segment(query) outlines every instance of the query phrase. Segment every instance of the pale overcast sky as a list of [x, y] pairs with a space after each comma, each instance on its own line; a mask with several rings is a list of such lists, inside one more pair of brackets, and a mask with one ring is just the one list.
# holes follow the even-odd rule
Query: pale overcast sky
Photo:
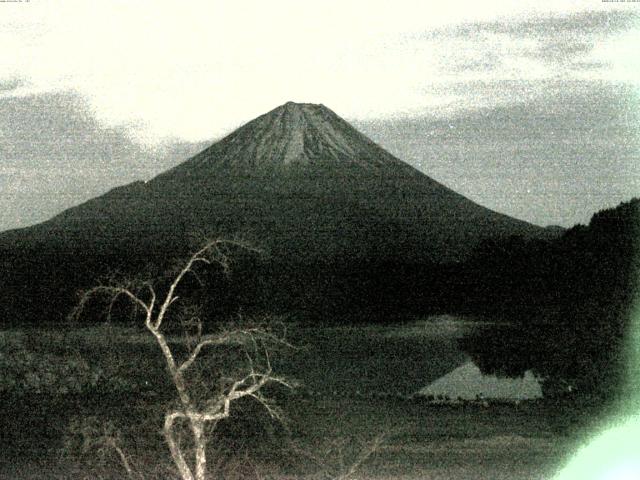
[[640, 194], [640, 54], [639, 3], [614, 3], [597, 0], [571, 1], [336, 1], [102, 1], [33, 1], [26, 3], [0, 3], [0, 202], [0, 230], [29, 225], [123, 183], [155, 175], [252, 118], [290, 100], [325, 104], [404, 160], [482, 205], [541, 225], [587, 222], [593, 212]]

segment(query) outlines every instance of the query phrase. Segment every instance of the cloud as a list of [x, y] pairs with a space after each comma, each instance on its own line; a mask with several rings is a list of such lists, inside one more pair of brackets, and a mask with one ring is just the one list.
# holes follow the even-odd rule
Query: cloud
[[23, 85], [24, 81], [20, 79], [12, 78], [8, 78], [10, 79], [0, 80], [0, 94], [4, 92], [11, 92], [17, 89]]
[[[51, 4], [35, 1], [0, 18], [0, 43], [17, 46], [0, 51], [0, 60], [6, 74], [25, 78], [29, 84], [17, 89], [28, 94], [74, 89], [87, 98], [98, 120], [114, 125], [127, 123], [139, 142], [153, 143], [171, 135], [194, 140], [217, 136], [287, 100], [321, 102], [350, 117], [361, 118], [414, 114], [425, 109], [455, 110], [461, 100], [450, 95], [431, 95], [425, 86], [452, 83], [462, 80], [537, 79], [579, 71], [603, 75], [602, 70], [580, 68], [585, 63], [624, 64], [636, 53], [629, 51], [620, 58], [618, 42], [592, 58], [585, 54], [592, 36], [625, 27], [625, 17], [617, 9], [592, 0], [560, 2], [548, 0], [526, 1], [497, 0], [489, 3], [467, 0], [434, 3], [415, 0], [356, 2], [325, 1], [233, 2], [212, 1], [174, 2], [120, 1], [93, 3], [66, 0]], [[586, 29], [575, 43], [563, 47], [564, 38], [555, 40], [550, 28], [560, 28], [566, 39], [576, 38], [582, 21]], [[564, 56], [583, 63], [560, 68], [558, 62]], [[597, 9], [605, 13], [570, 15], [587, 9]], [[626, 69], [623, 76], [633, 78]]]
[[[594, 212], [628, 200], [640, 191], [640, 113], [635, 106], [637, 91], [632, 87], [598, 82], [523, 81], [510, 83], [511, 95], [522, 95], [523, 103], [505, 102], [497, 107], [487, 103], [485, 108], [463, 111], [447, 118], [420, 116], [392, 121], [358, 122], [360, 129], [399, 157], [430, 176], [477, 202], [495, 210], [542, 225], [555, 224], [570, 226], [576, 223], [587, 223]], [[504, 81], [491, 84], [459, 84], [460, 89], [486, 89], [497, 93], [504, 88]]]
[[608, 10], [610, 11], [587, 11], [563, 15], [535, 16], [529, 18], [511, 21], [505, 20], [471, 24], [457, 25], [449, 30], [455, 34], [460, 35], [477, 34], [483, 32], [489, 32], [524, 38], [561, 37], [569, 33], [578, 36], [591, 37], [605, 35], [628, 29], [633, 27], [638, 18], [638, 14], [633, 11]]
[[[589, 57], [600, 43], [637, 29], [640, 17], [637, 12], [626, 10], [609, 10], [605, 11], [590, 11], [559, 15], [533, 16], [528, 18], [504, 19], [497, 21], [466, 23], [423, 32], [415, 37], [431, 43], [447, 43], [450, 47], [441, 58], [441, 69], [454, 73], [465, 72], [469, 73], [482, 72], [508, 76], [510, 69], [519, 64], [525, 67], [531, 67], [533, 62], [538, 62], [538, 68], [548, 76], [562, 72], [585, 70], [589, 71], [610, 66], [612, 59], [605, 56], [595, 59]], [[521, 68], [522, 78], [527, 78], [527, 68]]]
[[178, 142], [149, 148], [141, 146], [131, 139], [126, 128], [106, 126], [97, 121], [85, 99], [72, 91], [0, 98], [0, 197], [3, 207], [0, 211], [0, 230], [21, 227], [47, 219], [62, 210], [101, 194], [114, 187], [136, 180], [147, 179], [196, 153], [203, 145]]
[[571, 63], [574, 68], [579, 66], [578, 62], [591, 52], [597, 44], [608, 38], [633, 29], [640, 18], [637, 13], [628, 11], [611, 11], [609, 12], [587, 12], [565, 16], [545, 18], [523, 22], [515, 26], [509, 23], [492, 25], [493, 31], [507, 34], [514, 37], [537, 39], [538, 45], [528, 54], [548, 63], [566, 65]]

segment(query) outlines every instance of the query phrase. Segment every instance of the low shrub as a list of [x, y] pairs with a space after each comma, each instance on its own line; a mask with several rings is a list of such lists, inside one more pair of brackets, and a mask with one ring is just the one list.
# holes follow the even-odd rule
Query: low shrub
[[105, 391], [122, 393], [130, 391], [138, 391], [142, 386], [128, 379], [125, 371], [120, 374], [119, 369], [110, 369], [100, 365], [90, 364], [80, 352], [64, 345], [63, 336], [43, 334], [47, 339], [41, 338], [36, 341], [33, 340], [33, 332], [13, 332], [9, 335], [5, 332], [0, 338], [0, 394], [11, 395], [45, 395], [54, 396], [70, 394], [87, 394]]

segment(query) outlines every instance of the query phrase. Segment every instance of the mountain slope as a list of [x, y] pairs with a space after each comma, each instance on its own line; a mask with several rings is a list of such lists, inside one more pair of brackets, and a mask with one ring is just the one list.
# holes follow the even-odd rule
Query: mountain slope
[[194, 230], [225, 235], [240, 234], [286, 256], [325, 257], [335, 255], [401, 257], [407, 259], [456, 260], [464, 257], [481, 238], [514, 234], [546, 235], [543, 229], [481, 207], [424, 175], [379, 147], [326, 107], [319, 105], [288, 103], [250, 122], [187, 161], [148, 182], [138, 182], [125, 186], [64, 212], [51, 220], [31, 229], [30, 234], [62, 239], [65, 243], [136, 241], [146, 243], [181, 238]]
[[[262, 283], [270, 286], [266, 303], [272, 302], [276, 290], [287, 292], [284, 308], [312, 294], [319, 303], [331, 296], [337, 302], [351, 302], [353, 289], [357, 289], [365, 304], [378, 286], [388, 293], [417, 289], [432, 265], [464, 259], [483, 238], [505, 236], [549, 237], [550, 231], [486, 209], [447, 188], [388, 153], [322, 105], [287, 103], [253, 120], [190, 159], [147, 182], [135, 182], [67, 210], [48, 221], [32, 227], [0, 234], [0, 253], [5, 280], [1, 286], [16, 303], [25, 297], [37, 318], [55, 300], [61, 305], [52, 309], [65, 310], [79, 287], [94, 284], [97, 278], [116, 269], [134, 274], [149, 263], [163, 269], [171, 257], [185, 256], [194, 245], [188, 242], [194, 233], [208, 236], [241, 237], [264, 250], [262, 266], [248, 266], [245, 277], [270, 277]], [[18, 303], [11, 310], [20, 313], [25, 305]], [[420, 274], [412, 275], [417, 264]]]

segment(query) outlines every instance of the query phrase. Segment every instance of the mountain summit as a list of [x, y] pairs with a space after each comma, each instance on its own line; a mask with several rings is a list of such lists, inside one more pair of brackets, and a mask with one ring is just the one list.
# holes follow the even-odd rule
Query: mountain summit
[[331, 166], [339, 163], [356, 164], [363, 166], [377, 166], [385, 162], [395, 164], [399, 163], [397, 159], [383, 150], [324, 105], [318, 104], [288, 102], [249, 122], [196, 156], [185, 167], [192, 168], [196, 165], [200, 168], [222, 168], [257, 170], [272, 169], [294, 164], [317, 164]]

